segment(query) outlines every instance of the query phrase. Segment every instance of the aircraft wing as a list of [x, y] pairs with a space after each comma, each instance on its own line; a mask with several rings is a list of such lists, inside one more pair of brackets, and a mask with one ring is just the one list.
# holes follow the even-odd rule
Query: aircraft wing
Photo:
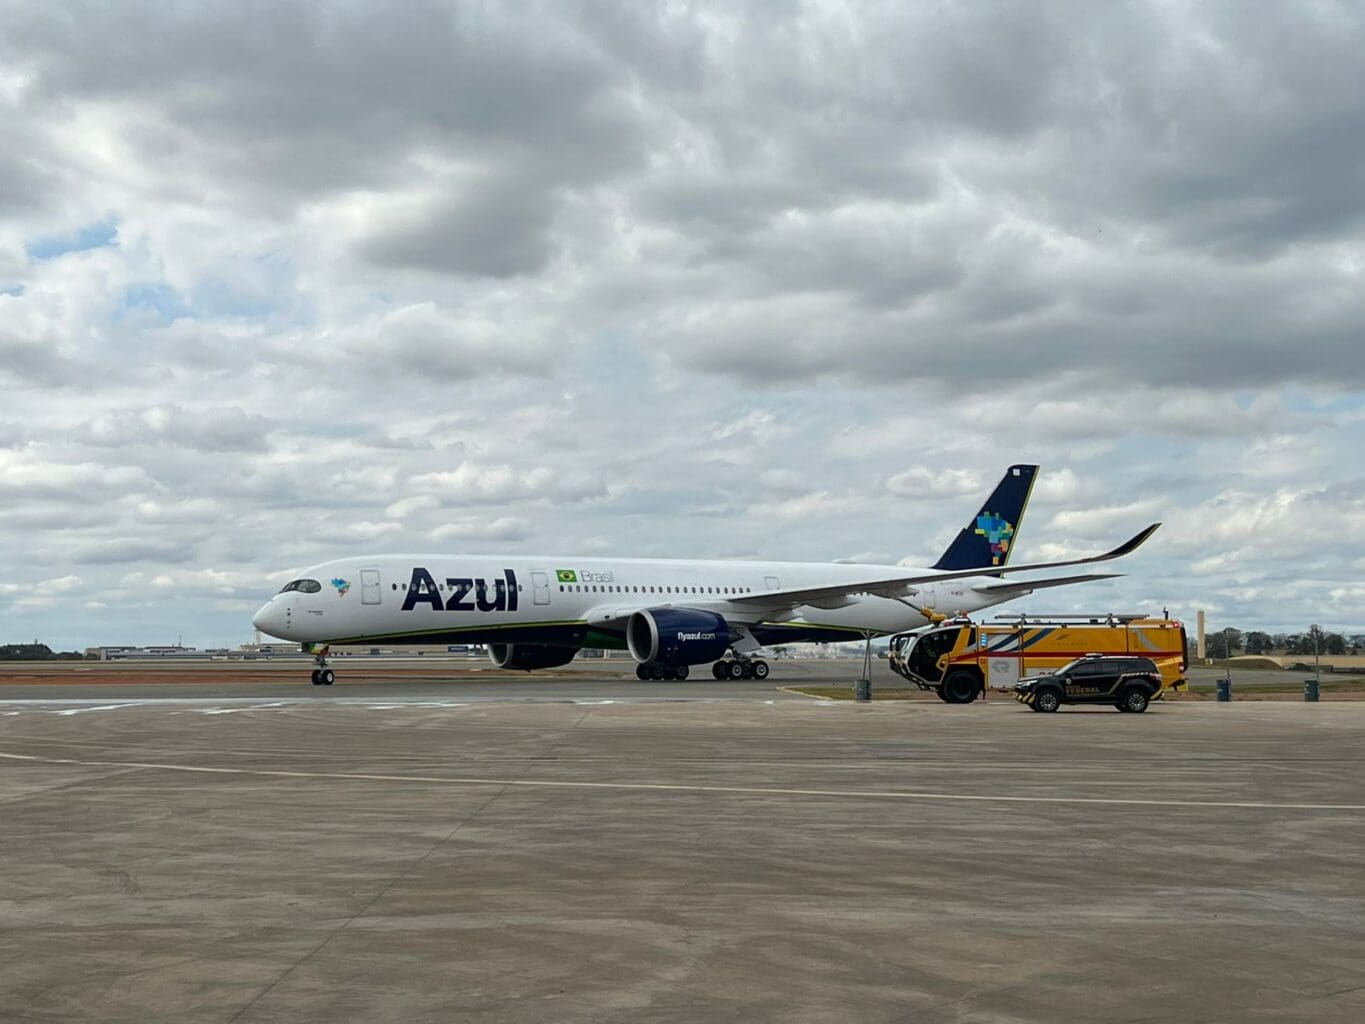
[[852, 600], [856, 594], [871, 594], [892, 599], [914, 596], [916, 585], [963, 578], [995, 576], [1101, 562], [1123, 557], [1140, 547], [1162, 524], [1155, 522], [1116, 548], [1099, 555], [1051, 562], [1018, 564], [1010, 566], [989, 567], [896, 577], [885, 577], [826, 586], [781, 590], [731, 597], [727, 603], [733, 607], [795, 607], [806, 605], [837, 607]]
[[1124, 574], [1112, 573], [1098, 573], [1013, 582], [986, 583], [972, 587], [975, 592], [996, 597], [1021, 596], [1036, 590], [1104, 579], [1119, 578]]

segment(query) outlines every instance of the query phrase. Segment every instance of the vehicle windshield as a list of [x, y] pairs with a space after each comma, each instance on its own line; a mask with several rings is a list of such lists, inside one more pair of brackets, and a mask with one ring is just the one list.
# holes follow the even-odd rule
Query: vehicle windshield
[[305, 593], [316, 593], [321, 591], [321, 585], [318, 581], [309, 579], [300, 579], [289, 582], [281, 589], [280, 593], [290, 592], [295, 591]]
[[941, 681], [942, 673], [937, 664], [940, 657], [952, 650], [956, 643], [962, 627], [956, 626], [932, 631], [911, 640], [904, 656], [905, 666], [911, 673], [927, 682], [936, 683]]

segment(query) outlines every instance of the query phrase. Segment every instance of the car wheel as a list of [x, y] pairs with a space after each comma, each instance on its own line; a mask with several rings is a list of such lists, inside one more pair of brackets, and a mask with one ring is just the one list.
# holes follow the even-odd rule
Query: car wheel
[[950, 702], [949, 698], [946, 693], [942, 684], [939, 684], [934, 691], [940, 700], [946, 702]]
[[1037, 692], [1032, 705], [1035, 711], [1046, 713], [1055, 713], [1061, 705], [1061, 696], [1055, 689], [1044, 689]]
[[1122, 709], [1132, 713], [1143, 713], [1149, 705], [1149, 697], [1143, 690], [1137, 687], [1131, 687], [1126, 691], [1121, 699]]
[[948, 675], [943, 682], [942, 686], [947, 702], [955, 704], [963, 704], [970, 703], [976, 699], [978, 688], [977, 681], [973, 675], [967, 672], [955, 672]]

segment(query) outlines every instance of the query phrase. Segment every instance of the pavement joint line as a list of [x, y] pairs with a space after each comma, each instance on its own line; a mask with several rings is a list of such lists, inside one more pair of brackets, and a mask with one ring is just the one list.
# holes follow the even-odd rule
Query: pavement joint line
[[400, 882], [406, 879], [435, 853], [506, 792], [505, 786], [472, 811], [460, 819], [448, 833], [434, 842], [423, 854], [390, 879], [380, 890], [349, 918], [333, 930], [318, 944], [293, 963], [278, 977], [259, 992], [229, 1019], [228, 1024], [233, 1024], [244, 1014], [248, 1012], [283, 983], [304, 964], [310, 962], [344, 931], [366, 914]]
[[165, 763], [56, 759], [0, 751], [0, 759], [41, 764], [157, 770], [176, 772], [283, 778], [414, 783], [459, 786], [486, 786], [656, 792], [675, 792], [753, 796], [802, 796], [851, 799], [889, 799], [955, 802], [1230, 809], [1336, 811], [1365, 812], [1365, 804], [1335, 804], [1235, 801], [1170, 800], [1151, 798], [1116, 798], [967, 794], [901, 790], [838, 790], [773, 787], [722, 786], [709, 784], [600, 782], [576, 780], [540, 780], [334, 772], [219, 767]]

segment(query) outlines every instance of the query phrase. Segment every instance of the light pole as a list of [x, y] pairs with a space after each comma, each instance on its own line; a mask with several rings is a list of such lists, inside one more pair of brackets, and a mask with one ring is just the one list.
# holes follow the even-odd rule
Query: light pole
[[1225, 627], [1224, 634], [1225, 673], [1225, 676], [1230, 687], [1231, 677], [1230, 671], [1231, 667], [1230, 662], [1232, 656], [1231, 649], [1230, 637], [1233, 627]]
[[1317, 624], [1313, 624], [1310, 628], [1310, 632], [1313, 638], [1315, 662], [1315, 680], [1320, 687], [1320, 641], [1321, 627]]

